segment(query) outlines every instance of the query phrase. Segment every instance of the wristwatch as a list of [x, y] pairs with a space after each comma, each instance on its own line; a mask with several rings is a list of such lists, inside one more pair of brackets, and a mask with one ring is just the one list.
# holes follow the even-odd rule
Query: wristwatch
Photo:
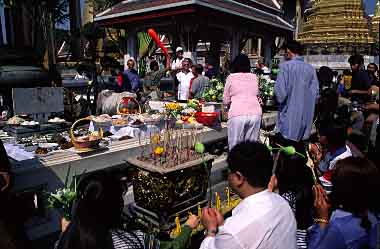
[[216, 229], [209, 229], [211, 230], [206, 229], [204, 233], [205, 236], [215, 236], [218, 232], [218, 228], [214, 228]]

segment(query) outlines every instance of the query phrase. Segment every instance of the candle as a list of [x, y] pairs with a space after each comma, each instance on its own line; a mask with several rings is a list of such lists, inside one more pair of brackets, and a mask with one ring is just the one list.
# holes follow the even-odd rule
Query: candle
[[181, 232], [181, 228], [179, 216], [177, 213], [175, 220], [176, 228], [176, 235], [178, 236]]
[[227, 198], [227, 206], [229, 209], [231, 205], [230, 194], [230, 190], [227, 186], [225, 189], [225, 190]]
[[218, 210], [220, 210], [221, 206], [221, 202], [220, 197], [218, 192], [215, 192], [215, 208]]
[[199, 219], [201, 219], [202, 213], [202, 211], [200, 203], [198, 203], [198, 214], [197, 214]]

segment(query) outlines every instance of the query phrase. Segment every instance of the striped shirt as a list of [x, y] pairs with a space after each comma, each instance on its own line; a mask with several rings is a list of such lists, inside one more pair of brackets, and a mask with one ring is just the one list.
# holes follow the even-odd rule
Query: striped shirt
[[152, 235], [149, 235], [139, 231], [138, 232], [130, 233], [120, 230], [111, 231], [111, 232], [113, 244], [115, 249], [159, 249], [160, 245], [159, 241], [155, 239]]
[[[300, 249], [307, 249], [307, 230], [297, 229], [296, 237], [297, 239], [297, 248]], [[286, 200], [287, 200], [295, 216], [296, 212], [296, 197], [294, 193], [290, 192], [287, 192], [281, 195]]]

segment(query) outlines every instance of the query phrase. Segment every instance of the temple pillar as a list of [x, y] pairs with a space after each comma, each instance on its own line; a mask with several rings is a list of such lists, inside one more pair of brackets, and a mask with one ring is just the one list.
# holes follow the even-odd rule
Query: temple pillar
[[6, 33], [5, 15], [4, 6], [4, 4], [1, 0], [0, 2], [0, 25], [1, 23], [0, 30], [0, 36], [1, 34], [0, 41], [0, 45], [8, 43]]
[[138, 51], [137, 50], [137, 31], [134, 29], [128, 29], [127, 32], [127, 57], [131, 57], [137, 60]]
[[80, 0], [70, 0], [69, 2], [70, 22], [70, 32], [73, 38], [70, 45], [71, 47], [71, 52], [74, 59], [79, 59], [81, 56], [81, 38], [79, 32], [80, 32], [81, 22]]
[[257, 41], [257, 56], [260, 57], [261, 57], [262, 53], [262, 38], [258, 38]]
[[236, 56], [241, 52], [240, 50], [240, 41], [242, 36], [241, 32], [237, 31], [233, 31], [231, 34], [232, 36], [230, 49], [231, 57], [231, 61], [233, 61]]
[[272, 64], [272, 45], [274, 42], [274, 38], [270, 35], [266, 35], [263, 40], [264, 45], [263, 48], [263, 56], [265, 61], [268, 65], [270, 68]]

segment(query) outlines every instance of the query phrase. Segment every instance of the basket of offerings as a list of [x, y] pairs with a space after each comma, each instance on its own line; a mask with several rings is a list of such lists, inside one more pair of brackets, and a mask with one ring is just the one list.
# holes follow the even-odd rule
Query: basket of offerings
[[117, 107], [117, 114], [122, 115], [133, 114], [137, 114], [142, 112], [141, 109], [141, 107], [139, 103], [135, 98], [131, 97], [123, 97], [120, 101]]
[[98, 132], [91, 132], [86, 131], [85, 134], [80, 134], [82, 135], [76, 136], [74, 134], [74, 129], [82, 123], [89, 122], [91, 121], [91, 118], [83, 118], [85, 119], [80, 119], [75, 122], [71, 127], [69, 132], [70, 134], [71, 139], [74, 146], [77, 150], [83, 150], [95, 148], [98, 146], [101, 141], [103, 136], [103, 132], [102, 128], [99, 128]]

